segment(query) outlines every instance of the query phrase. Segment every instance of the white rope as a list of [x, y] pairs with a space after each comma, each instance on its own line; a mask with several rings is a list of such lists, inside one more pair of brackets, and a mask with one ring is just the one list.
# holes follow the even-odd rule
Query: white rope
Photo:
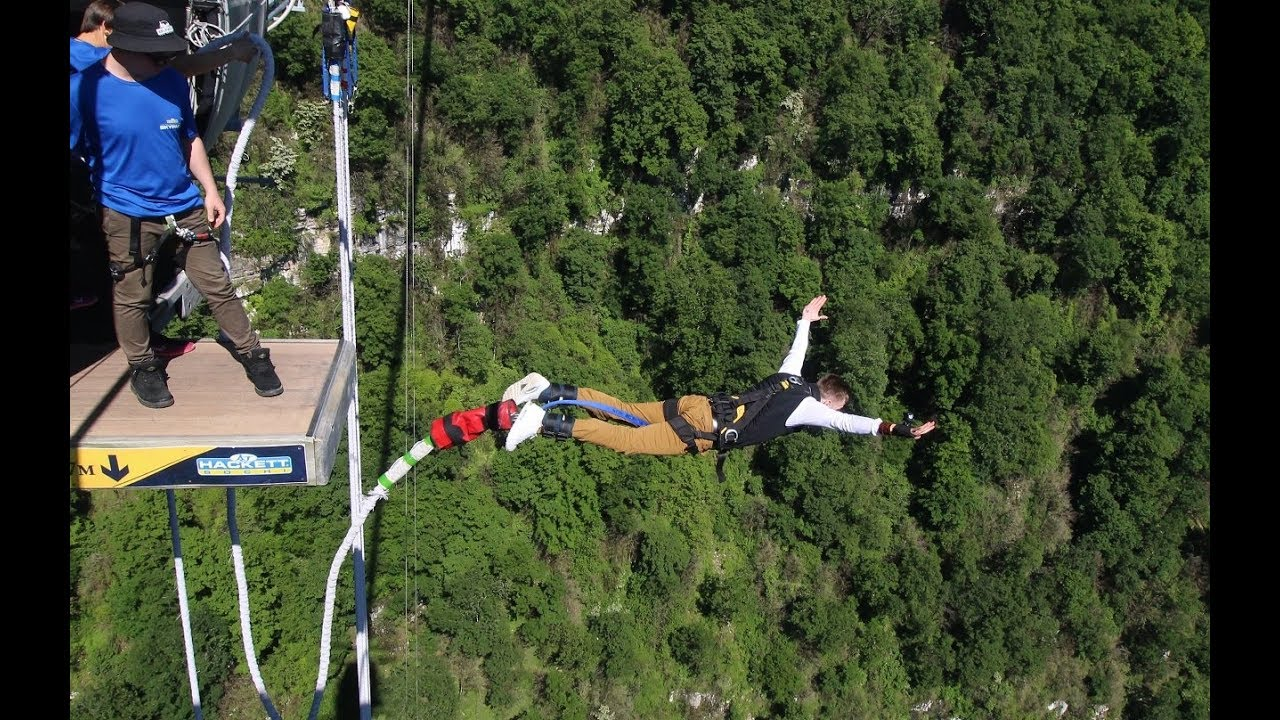
[[205, 48], [213, 41], [221, 38], [229, 33], [223, 31], [220, 26], [200, 19], [191, 19], [188, 23], [186, 37], [196, 48]]
[[[364, 568], [364, 537], [362, 524], [357, 522], [356, 513], [361, 504], [362, 493], [360, 443], [358, 373], [353, 373], [347, 417], [349, 474], [352, 521], [352, 551], [355, 591], [356, 633], [356, 663], [360, 719], [370, 720], [372, 703], [368, 651], [368, 618]], [[343, 330], [343, 340], [356, 347], [356, 330], [352, 276], [353, 260], [351, 233], [351, 204], [349, 171], [347, 102], [340, 97], [333, 100], [333, 119], [335, 131], [335, 166], [339, 239]], [[337, 82], [347, 70], [334, 60], [326, 57], [331, 82]]]
[[[378, 502], [388, 497], [391, 487], [417, 463], [435, 448], [425, 439], [421, 439], [404, 455], [396, 460], [367, 495], [362, 496], [353, 510], [352, 524], [334, 556], [326, 583], [318, 673], [308, 720], [316, 720], [326, 687], [331, 654], [331, 636], [338, 578], [343, 561], [363, 531], [363, 524]], [[228, 525], [231, 537], [241, 621], [242, 638], [249, 670], [263, 706], [272, 720], [280, 720], [280, 716], [271, 701], [264, 684], [257, 664], [251, 628], [247, 583], [236, 520], [235, 490], [227, 489]], [[189, 663], [194, 667], [194, 658], [189, 649]]]
[[272, 30], [279, 26], [293, 11], [301, 12], [305, 12], [305, 7], [302, 0], [288, 0], [282, 2], [267, 12], [267, 17], [272, 19], [266, 30], [268, 31]]
[[[362, 720], [368, 720], [371, 709], [368, 650], [368, 614], [365, 608], [363, 549], [363, 523], [378, 501], [387, 497], [391, 485], [402, 477], [416, 462], [431, 452], [432, 446], [422, 439], [379, 479], [379, 484], [366, 496], [361, 495], [358, 388], [358, 381], [353, 377], [347, 422], [352, 501], [352, 523], [334, 558], [327, 583], [318, 675], [309, 718], [316, 719], [326, 685], [331, 648], [330, 641], [337, 581], [343, 558], [352, 551], [355, 570], [357, 625], [357, 662], [360, 685], [360, 711]], [[354, 292], [352, 287], [350, 233], [351, 219], [347, 125], [344, 102], [334, 102], [334, 113], [342, 287], [344, 340], [355, 346]], [[246, 575], [236, 516], [235, 490], [227, 490], [227, 513], [237, 591], [242, 640], [249, 671], [261, 701], [271, 720], [281, 720], [261, 677], [253, 641]], [[225, 196], [226, 214], [220, 237], [221, 260], [230, 273], [231, 224], [236, 180], [242, 158], [254, 125], [263, 107], [274, 78], [274, 57], [262, 36], [250, 35], [265, 61], [263, 82], [248, 119], [243, 124], [228, 167]], [[197, 720], [202, 718], [178, 528], [174, 491], [168, 491], [171, 530], [190, 688]], [[188, 27], [188, 39], [199, 47], [207, 47], [210, 41], [223, 35], [216, 26], [196, 20]], [[278, 26], [295, 2], [288, 0], [271, 9], [270, 14], [282, 13], [270, 27]], [[247, 23], [248, 18], [225, 36], [233, 34]]]
[[[195, 17], [188, 11], [187, 29], [185, 35], [187, 40], [197, 49], [193, 54], [198, 55], [217, 51], [239, 38], [226, 33], [220, 26]], [[211, 93], [215, 106], [222, 102], [226, 83], [227, 71], [225, 66], [221, 66], [209, 73], [213, 83]], [[188, 81], [190, 102], [194, 110], [197, 106], [199, 98], [197, 91], [198, 83], [196, 76]]]
[[424, 439], [418, 441], [405, 455], [395, 461], [390, 469], [379, 478], [378, 483], [353, 509], [352, 525], [334, 557], [327, 580], [319, 666], [311, 710], [309, 716], [310, 720], [317, 718], [326, 685], [331, 648], [331, 634], [337, 582], [342, 562], [363, 529], [363, 523], [378, 501], [386, 498], [392, 485], [401, 478], [420, 460], [432, 451], [433, 447]]
[[[186, 34], [186, 39], [198, 50], [193, 54], [199, 54], [208, 48], [211, 40], [221, 37], [224, 33], [220, 27], [196, 18], [189, 18]], [[224, 79], [224, 68], [219, 68], [212, 73], [214, 85], [212, 94], [215, 98], [219, 95]], [[193, 77], [189, 81], [190, 103], [194, 109], [198, 103], [197, 86], [197, 80]]]
[[[406, 369], [404, 376], [406, 419], [413, 435], [418, 434], [416, 390], [412, 381], [416, 350], [416, 319], [413, 292], [416, 282], [416, 267], [413, 256], [415, 159], [414, 151], [415, 109], [413, 87], [413, 1], [406, 0], [405, 69], [406, 123], [405, 211], [405, 303]], [[419, 602], [418, 573], [413, 572], [412, 603], [410, 599], [410, 564], [419, 558], [417, 498], [417, 484], [413, 482], [412, 505], [409, 494], [405, 494], [405, 507], [412, 535], [412, 555], [406, 553], [404, 559], [404, 588], [405, 606], [402, 618], [408, 642], [414, 689], [412, 699], [406, 694], [405, 703], [414, 702], [413, 708], [403, 708], [402, 717], [410, 717], [414, 709], [422, 705], [417, 642], [417, 609]]]
[[[253, 644], [246, 578], [235, 515], [235, 489], [228, 489], [228, 523], [232, 540], [232, 553], [237, 585], [242, 636], [248, 666], [262, 703], [272, 720], [281, 720], [267, 692], [258, 667]], [[235, 183], [240, 163], [255, 121], [261, 111], [273, 80], [274, 64], [269, 45], [260, 36], [250, 36], [265, 60], [264, 80], [249, 120], [244, 123], [227, 174], [225, 203], [226, 213], [220, 236], [220, 251], [223, 264], [230, 273], [230, 232]], [[196, 720], [203, 719], [185, 583], [185, 572], [181, 550], [174, 489], [167, 489], [167, 498], [181, 618], [189, 683]], [[210, 51], [210, 43], [227, 35], [218, 26], [199, 20], [193, 20], [188, 24], [187, 39], [201, 50], [196, 52]], [[216, 73], [215, 82], [221, 82], [224, 70], [220, 68]], [[195, 105], [193, 84], [191, 104]]]
[[[263, 80], [248, 119], [242, 125], [228, 167], [224, 200], [226, 212], [219, 239], [220, 256], [224, 266], [230, 275], [231, 231], [235, 188], [241, 161], [257, 119], [263, 108], [274, 79], [274, 59], [270, 47], [261, 36], [249, 35], [264, 61]], [[237, 584], [241, 630], [247, 665], [263, 706], [273, 720], [279, 720], [279, 715], [271, 701], [257, 663], [251, 628], [251, 616], [243, 558], [235, 515], [235, 500], [234, 489], [228, 489], [228, 524], [232, 538], [232, 554]], [[194, 30], [206, 44], [216, 36], [209, 28], [216, 28], [205, 22], [189, 29], [189, 38]]]
[[186, 587], [184, 566], [182, 556], [176, 506], [176, 497], [173, 489], [168, 489], [166, 493], [173, 550], [180, 614], [184, 638], [185, 653], [190, 690], [196, 720], [202, 720], [202, 713], [197, 671], [195, 664], [195, 660]]
[[[361, 465], [360, 454], [358, 374], [353, 375], [347, 418], [352, 520], [348, 532], [335, 556], [327, 584], [318, 675], [310, 716], [314, 720], [318, 714], [328, 675], [331, 629], [337, 578], [343, 558], [351, 551], [355, 573], [357, 626], [357, 667], [360, 680], [360, 709], [362, 720], [368, 720], [371, 709], [368, 656], [368, 614], [365, 608], [363, 550], [363, 522], [378, 500], [386, 497], [391, 484], [431, 450], [430, 445], [421, 440], [406, 457], [397, 461], [367, 498], [362, 496], [360, 475]], [[351, 277], [352, 256], [349, 231], [351, 224], [347, 126], [344, 102], [334, 102], [337, 201], [339, 221], [341, 285], [343, 306], [343, 339], [355, 347], [354, 296]], [[240, 598], [241, 631], [249, 669], [263, 704], [272, 720], [280, 720], [262, 681], [253, 644], [243, 560], [234, 519], [234, 493], [228, 490], [228, 520], [233, 536], [233, 555]], [[242, 130], [228, 170], [226, 203], [228, 211], [220, 242], [224, 263], [228, 263], [231, 211], [236, 176], [249, 133], [266, 97], [262, 92]], [[261, 37], [253, 36], [266, 60], [264, 87], [269, 85], [274, 73], [273, 57]]]
[[257, 663], [250, 621], [250, 611], [246, 577], [236, 518], [235, 488], [228, 488], [227, 493], [227, 520], [232, 543], [232, 555], [236, 581], [242, 638], [246, 659], [253, 682], [265, 709], [272, 720], [280, 720], [280, 716], [271, 701], [266, 689]]
[[226, 215], [220, 233], [219, 247], [223, 263], [230, 273], [231, 232], [235, 187], [242, 159], [258, 117], [262, 112], [274, 79], [274, 58], [269, 45], [261, 36], [249, 35], [263, 59], [264, 67], [262, 84], [248, 117], [243, 123], [229, 162], [225, 184], [224, 203], [226, 207]]
[[[318, 674], [310, 716], [314, 720], [318, 714], [328, 675], [331, 629], [337, 580], [343, 558], [350, 552], [353, 558], [357, 624], [357, 662], [361, 719], [369, 720], [371, 711], [368, 648], [368, 615], [365, 595], [363, 522], [378, 500], [385, 498], [391, 485], [433, 448], [423, 439], [412, 450], [379, 479], [379, 485], [366, 497], [362, 495], [359, 420], [358, 373], [353, 375], [347, 416], [348, 450], [352, 516], [350, 528], [334, 558], [327, 584]], [[334, 103], [337, 202], [338, 208], [343, 331], [343, 340], [355, 346], [354, 294], [351, 277], [352, 256], [350, 236], [351, 214], [346, 106], [340, 101]], [[272, 720], [279, 720], [279, 716], [271, 702], [256, 662], [243, 562], [234, 515], [234, 490], [228, 490], [228, 521], [233, 536], [233, 557], [239, 594], [242, 636], [248, 665], [261, 700]], [[223, 262], [229, 267], [231, 213], [236, 176], [249, 135], [266, 99], [266, 92], [260, 92], [249, 118], [243, 126], [228, 169], [226, 198], [227, 214], [220, 239]], [[262, 51], [266, 62], [263, 87], [268, 89], [273, 79], [274, 65], [270, 49], [259, 36], [251, 36]]]
[[[331, 630], [338, 577], [342, 562], [362, 534], [363, 522], [378, 500], [386, 497], [386, 490], [379, 485], [370, 493], [368, 502], [360, 504], [353, 518], [353, 523], [335, 555], [326, 584], [324, 616], [322, 623], [322, 634], [319, 669], [309, 719], [314, 720], [318, 715], [326, 684], [330, 659], [331, 643]], [[362, 708], [367, 708], [366, 704], [362, 703]]]

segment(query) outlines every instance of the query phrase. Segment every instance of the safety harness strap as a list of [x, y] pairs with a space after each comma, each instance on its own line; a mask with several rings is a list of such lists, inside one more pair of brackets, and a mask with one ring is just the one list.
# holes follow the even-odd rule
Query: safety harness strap
[[803, 387], [803, 381], [793, 376], [788, 379], [775, 381], [738, 396], [720, 393], [712, 397], [712, 407], [721, 426], [718, 446], [725, 449], [735, 445], [741, 433], [767, 405], [765, 401], [770, 397], [794, 386]]
[[[200, 233], [178, 226], [173, 214], [163, 218], [153, 217], [137, 217], [129, 216], [130, 226], [129, 249], [130, 263], [124, 266], [114, 262], [109, 263], [109, 269], [114, 282], [120, 282], [127, 273], [135, 269], [144, 269], [144, 274], [141, 281], [142, 286], [146, 286], [145, 266], [155, 263], [164, 244], [176, 237], [186, 244], [198, 241], [208, 241], [211, 237], [211, 233], [207, 232]], [[150, 252], [144, 256], [141, 251], [141, 229], [143, 221], [150, 222], [165, 222], [169, 229], [157, 242]]]
[[692, 426], [678, 411], [678, 399], [668, 399], [663, 402], [663, 414], [666, 421], [672, 428], [679, 439], [685, 443], [686, 449], [690, 454], [697, 454], [699, 450], [696, 443], [697, 439], [711, 440], [713, 444], [717, 444], [717, 433], [701, 431]]
[[[130, 223], [129, 251], [130, 263], [124, 266], [113, 261], [109, 263], [109, 271], [114, 282], [121, 282], [127, 273], [135, 269], [144, 268], [146, 264], [154, 259], [154, 253], [148, 257], [144, 258], [141, 253], [141, 218], [129, 217]], [[142, 279], [142, 286], [146, 285], [145, 273]]]
[[134, 268], [142, 268], [145, 264], [145, 260], [141, 253], [141, 218], [134, 217], [130, 217], [130, 230], [129, 253], [133, 261]]

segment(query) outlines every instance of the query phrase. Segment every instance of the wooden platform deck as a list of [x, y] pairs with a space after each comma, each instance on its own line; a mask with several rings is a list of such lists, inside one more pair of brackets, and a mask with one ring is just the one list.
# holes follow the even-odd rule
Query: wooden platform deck
[[264, 340], [286, 391], [272, 398], [259, 397], [229, 349], [212, 340], [202, 340], [192, 352], [169, 361], [167, 371], [175, 405], [155, 410], [141, 405], [129, 389], [129, 367], [122, 353], [112, 345], [71, 345], [70, 402], [71, 481], [82, 489], [217, 487], [295, 484], [321, 485], [327, 482], [345, 422], [354, 370], [354, 349], [339, 340]]

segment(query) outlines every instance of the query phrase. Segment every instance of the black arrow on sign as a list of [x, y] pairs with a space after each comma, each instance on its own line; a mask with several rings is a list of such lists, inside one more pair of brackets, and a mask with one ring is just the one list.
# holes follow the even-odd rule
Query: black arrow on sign
[[108, 456], [110, 467], [100, 466], [106, 476], [117, 482], [129, 474], [129, 466], [119, 467], [116, 455], [113, 454]]

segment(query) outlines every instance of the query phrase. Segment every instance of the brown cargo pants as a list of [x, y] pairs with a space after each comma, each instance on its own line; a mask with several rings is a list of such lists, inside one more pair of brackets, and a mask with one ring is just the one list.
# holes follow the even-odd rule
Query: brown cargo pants
[[120, 271], [113, 287], [113, 315], [117, 340], [128, 361], [135, 364], [149, 361], [155, 358], [150, 346], [149, 312], [154, 292], [155, 260], [171, 257], [174, 268], [185, 270], [188, 278], [205, 299], [215, 319], [238, 353], [245, 353], [259, 346], [260, 341], [250, 322], [242, 302], [237, 296], [220, 255], [216, 232], [210, 228], [204, 208], [200, 206], [174, 215], [177, 226], [199, 233], [208, 233], [209, 239], [190, 242], [174, 237], [163, 217], [138, 218], [137, 226], [138, 244], [135, 250], [142, 259], [153, 255], [152, 261], [138, 267], [131, 249], [135, 219], [111, 209], [103, 207], [102, 228], [107, 241], [109, 261]]
[[[601, 446], [626, 454], [677, 455], [687, 453], [687, 446], [665, 419], [662, 401], [639, 403], [625, 402], [596, 390], [578, 387], [578, 399], [607, 405], [644, 420], [650, 424], [638, 427], [608, 421], [610, 414], [591, 408], [585, 408], [591, 417], [575, 419], [572, 437], [579, 441]], [[705, 395], [687, 395], [678, 399], [677, 412], [696, 430], [711, 432], [714, 426], [711, 405]], [[699, 438], [695, 441], [700, 453], [712, 448], [712, 441]]]

